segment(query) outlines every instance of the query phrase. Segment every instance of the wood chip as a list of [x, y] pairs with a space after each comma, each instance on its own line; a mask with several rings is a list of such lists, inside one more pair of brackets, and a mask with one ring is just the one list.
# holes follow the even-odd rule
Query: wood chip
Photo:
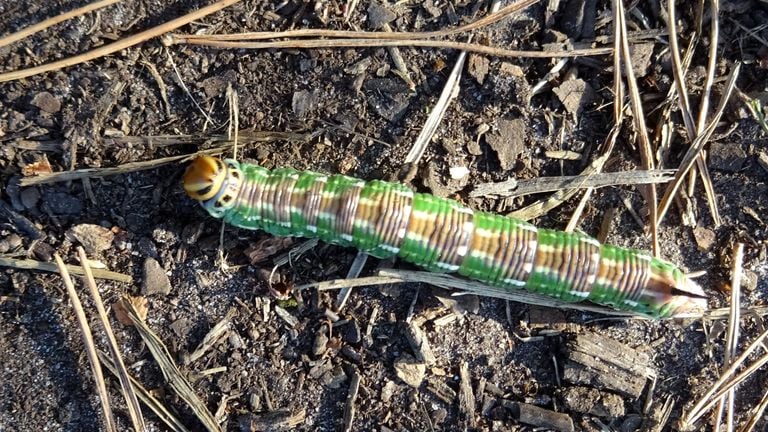
[[522, 403], [507, 401], [503, 401], [503, 405], [507, 408], [511, 410], [515, 418], [520, 422], [537, 427], [564, 432], [573, 432], [575, 431], [572, 419], [568, 415], [549, 410], [533, 405]]
[[655, 372], [648, 366], [650, 361], [648, 355], [609, 338], [592, 333], [586, 333], [577, 336], [567, 344], [568, 350], [564, 364], [563, 377], [567, 382], [605, 389], [609, 389], [636, 399], [640, 397], [647, 381], [648, 377], [655, 376]]
[[358, 394], [360, 386], [361, 378], [360, 374], [355, 370], [353, 373], [351, 380], [347, 397], [344, 408], [344, 413], [343, 420], [344, 418], [343, 430], [346, 432], [351, 431], [355, 413], [355, 404]]
[[597, 389], [579, 386], [565, 388], [561, 396], [565, 406], [568, 410], [605, 418], [620, 418], [625, 416], [624, 402], [622, 398], [615, 394], [607, 392], [602, 392]]
[[431, 378], [427, 380], [426, 387], [428, 391], [444, 402], [449, 405], [455, 401], [457, 394], [451, 387], [440, 378]]
[[473, 392], [472, 385], [467, 362], [462, 362], [459, 369], [460, 380], [459, 401], [459, 409], [470, 428], [476, 428], [475, 409], [475, 400]]
[[417, 360], [424, 363], [429, 366], [435, 363], [436, 359], [426, 336], [419, 326], [413, 321], [412, 321], [406, 325], [406, 337], [414, 353]]

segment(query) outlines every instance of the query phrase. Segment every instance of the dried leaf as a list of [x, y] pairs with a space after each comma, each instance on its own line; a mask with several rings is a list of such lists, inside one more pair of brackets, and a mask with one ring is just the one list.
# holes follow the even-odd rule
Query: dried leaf
[[130, 302], [138, 312], [139, 316], [142, 320], [146, 319], [148, 312], [148, 303], [146, 298], [142, 296], [127, 296], [118, 301], [114, 306], [114, 312], [117, 320], [124, 325], [132, 327], [133, 323], [127, 311], [127, 305], [123, 302]]
[[52, 168], [46, 156], [44, 154], [40, 160], [26, 165], [22, 169], [22, 173], [24, 177], [36, 176], [44, 174], [49, 174], [53, 172]]

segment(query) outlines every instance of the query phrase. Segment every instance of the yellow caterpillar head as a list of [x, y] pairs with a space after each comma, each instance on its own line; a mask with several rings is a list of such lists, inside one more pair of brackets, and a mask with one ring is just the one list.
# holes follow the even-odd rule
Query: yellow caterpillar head
[[199, 201], [214, 217], [220, 217], [224, 211], [233, 206], [241, 183], [241, 173], [234, 161], [223, 161], [214, 157], [202, 155], [193, 160], [186, 170], [182, 180], [184, 190], [193, 199]]

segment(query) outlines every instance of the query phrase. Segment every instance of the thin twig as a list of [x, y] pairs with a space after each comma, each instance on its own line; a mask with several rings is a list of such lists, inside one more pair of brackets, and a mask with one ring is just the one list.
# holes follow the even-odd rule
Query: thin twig
[[594, 56], [611, 54], [611, 47], [565, 50], [530, 51], [524, 50], [510, 50], [477, 44], [448, 41], [412, 39], [398, 40], [364, 39], [327, 39], [291, 40], [260, 42], [223, 41], [203, 39], [190, 39], [177, 36], [169, 43], [194, 45], [225, 49], [251, 49], [255, 50], [270, 49], [284, 49], [288, 48], [305, 49], [322, 48], [326, 49], [357, 48], [404, 47], [422, 47], [460, 50], [500, 57], [525, 58], [548, 58]]
[[236, 3], [241, 0], [220, 0], [215, 3], [163, 24], [131, 36], [122, 39], [116, 42], [102, 46], [83, 54], [35, 67], [0, 74], [0, 82], [16, 80], [93, 60], [100, 57], [108, 55], [141, 43], [158, 36], [176, 29]]
[[[730, 312], [728, 323], [728, 330], [726, 334], [725, 350], [723, 362], [723, 371], [727, 368], [736, 356], [736, 351], [738, 347], [740, 318], [740, 291], [743, 270], [742, 268], [744, 244], [738, 243], [734, 251], [732, 260], [731, 285]], [[735, 389], [732, 389], [720, 399], [717, 409], [713, 418], [714, 424], [714, 431], [719, 432], [720, 428], [720, 420], [724, 409], [726, 408], [728, 431], [733, 431], [734, 417]]]
[[765, 330], [750, 344], [738, 358], [734, 360], [728, 368], [715, 383], [701, 398], [681, 421], [682, 429], [686, 429], [700, 418], [708, 409], [714, 405], [723, 394], [727, 393], [731, 387], [742, 380], [759, 367], [768, 362], [768, 355], [764, 356], [736, 377], [732, 376], [746, 359], [750, 355], [759, 347], [763, 346], [763, 341], [768, 335], [768, 330]]
[[729, 75], [724, 91], [723, 95], [713, 117], [705, 130], [694, 140], [680, 164], [674, 179], [667, 188], [659, 204], [658, 217], [657, 223], [661, 223], [668, 210], [674, 196], [680, 187], [689, 169], [690, 169], [717, 126], [735, 86], [736, 80], [741, 68], [741, 63], [736, 63]]
[[16, 32], [0, 38], [0, 47], [6, 46], [52, 26], [70, 19], [119, 2], [121, 0], [102, 0], [97, 2], [84, 6], [48, 19]]
[[[713, 38], [710, 42], [709, 63], [708, 73], [698, 119], [698, 124], [694, 124], [693, 115], [691, 111], [686, 84], [685, 72], [686, 64], [681, 61], [677, 38], [675, 7], [674, 2], [668, 2], [668, 25], [670, 32], [670, 46], [675, 84], [675, 88], [678, 94], [678, 104], [680, 108], [688, 135], [692, 139], [703, 132], [706, 122], [711, 87], [714, 79], [714, 68], [717, 56], [717, 16], [712, 16], [713, 30]], [[691, 169], [689, 173], [690, 184], [692, 190], [695, 178], [695, 172], [698, 171], [701, 175], [713, 220], [716, 226], [720, 225], [721, 221], [710, 176], [703, 156], [699, 155], [696, 161], [696, 167]], [[718, 12], [719, 8], [715, 7], [712, 12], [714, 14]]]
[[95, 347], [93, 336], [81, 303], [78, 296], [68, 270], [58, 253], [54, 253], [54, 258], [76, 315], [77, 321], [82, 334], [85, 349], [94, 378], [96, 388], [101, 404], [105, 425], [106, 431], [116, 431], [116, 426], [115, 420], [110, 406], [109, 399], [99, 359]]
[[408, 182], [414, 178], [416, 173], [416, 168], [427, 147], [438, 127], [448, 107], [451, 100], [457, 96], [459, 87], [459, 81], [466, 58], [466, 52], [462, 51], [459, 56], [445, 84], [438, 100], [427, 119], [418, 136], [406, 157], [404, 162], [410, 166], [410, 171], [404, 181]]
[[661, 183], [669, 182], [674, 176], [675, 170], [651, 170], [647, 171], [632, 171], [570, 176], [546, 177], [541, 177], [533, 179], [512, 182], [508, 181], [497, 183], [480, 183], [470, 192], [469, 197], [475, 197], [493, 195], [505, 197], [514, 197], [573, 188], [596, 188], [619, 185], [637, 185]]
[[278, 32], [255, 32], [214, 35], [182, 35], [170, 34], [171, 42], [182, 39], [187, 41], [198, 40], [214, 40], [218, 41], [280, 39], [307, 37], [326, 38], [347, 38], [352, 39], [356, 38], [375, 39], [420, 39], [435, 38], [464, 33], [493, 24], [540, 1], [541, 0], [521, 0], [499, 9], [498, 11], [478, 20], [460, 27], [430, 32], [372, 32], [344, 31], [321, 29], [303, 29]]
[[85, 280], [95, 304], [101, 324], [107, 337], [108, 347], [110, 355], [118, 370], [118, 376], [122, 392], [125, 399], [134, 430], [144, 432], [146, 428], [137, 397], [131, 386], [129, 377], [121, 356], [120, 350], [106, 312], [86, 254], [82, 247], [78, 246], [77, 250], [82, 265], [85, 271]]

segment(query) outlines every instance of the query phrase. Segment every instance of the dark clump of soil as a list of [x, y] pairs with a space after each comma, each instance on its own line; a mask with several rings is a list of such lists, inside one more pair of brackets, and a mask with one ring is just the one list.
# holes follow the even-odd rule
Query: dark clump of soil
[[[473, 187], [482, 183], [578, 174], [599, 154], [613, 127], [613, 61], [610, 55], [573, 58], [551, 74], [560, 59], [508, 58], [468, 54], [458, 92], [418, 166], [404, 164], [459, 55], [456, 51], [427, 48], [399, 48], [410, 79], [397, 72], [388, 49], [217, 49], [191, 45], [165, 45], [156, 39], [92, 61], [0, 85], [0, 258], [53, 262], [54, 252], [75, 265], [77, 244], [108, 269], [134, 277], [132, 285], [102, 279], [98, 285], [108, 307], [125, 295], [147, 297], [148, 323], [166, 345], [199, 396], [227, 430], [270, 429], [292, 415], [304, 414], [295, 430], [342, 430], [349, 391], [359, 379], [351, 430], [530, 430], [535, 427], [564, 430], [648, 430], [663, 424], [669, 430], [718, 377], [723, 359], [723, 321], [604, 320], [597, 314], [535, 307], [491, 298], [454, 297], [420, 284], [357, 288], [338, 312], [336, 291], [290, 290], [300, 284], [346, 277], [356, 251], [321, 243], [274, 271], [272, 259], [305, 241], [276, 239], [264, 233], [225, 227], [220, 249], [221, 224], [185, 195], [179, 184], [186, 164], [178, 162], [139, 172], [24, 187], [19, 181], [50, 171], [110, 167], [180, 155], [219, 145], [229, 126], [228, 93], [236, 91], [242, 144], [237, 156], [265, 166], [345, 174], [364, 179], [407, 180], [413, 189], [459, 200], [478, 210], [508, 213], [546, 196], [512, 198], [469, 197]], [[0, 283], [0, 430], [101, 430], [101, 410], [74, 313], [58, 275], [2, 267]], [[742, 305], [763, 306], [768, 296], [768, 137], [740, 99], [733, 96], [707, 149], [709, 170], [722, 223], [716, 227], [699, 180], [692, 196], [673, 204], [659, 234], [662, 256], [691, 271], [707, 270], [700, 279], [713, 307], [726, 306], [731, 252], [736, 242], [746, 243]], [[245, 0], [178, 30], [182, 33], [228, 33], [314, 28], [353, 30], [434, 31], [473, 22], [487, 14], [486, 2], [362, 2], [349, 11], [351, 3]], [[0, 49], [0, 73], [22, 69], [77, 55], [176, 18], [208, 2], [128, 0], [56, 25]], [[569, 1], [541, 3], [476, 32], [474, 43], [519, 50], [568, 49], [612, 45], [611, 1]], [[628, 15], [633, 57], [650, 133], [656, 134], [664, 167], [677, 168], [690, 142], [676, 102], [666, 124], [664, 100], [674, 83], [664, 12], [656, 1], [640, 1]], [[741, 61], [737, 85], [745, 97], [768, 102], [768, 49], [758, 41], [768, 39], [768, 5], [763, 1], [722, 2], [716, 78], [710, 106], [718, 106], [726, 75]], [[626, 186], [596, 189], [581, 219], [580, 230], [596, 236], [606, 211], [617, 215], [606, 231], [608, 243], [649, 250], [650, 240], [632, 214], [646, 221], [647, 208], [638, 188]], [[192, 430], [202, 430], [193, 413], [168, 386], [137, 331], [114, 320], [113, 325], [128, 370]], [[60, 0], [47, 2], [18, 1], [0, 5], [0, 34], [9, 34], [86, 3]], [[604, 172], [642, 169], [630, 112]], [[709, 35], [696, 44], [686, 83], [695, 115], [706, 79]], [[736, 419], [742, 422], [761, 398], [768, 375], [758, 371], [738, 392]], [[185, 362], [212, 327], [235, 309], [225, 336], [199, 359]], [[579, 202], [576, 198], [532, 221], [539, 226], [563, 230]], [[116, 380], [106, 375], [120, 430], [129, 430], [131, 424]], [[696, 28], [697, 11], [686, 7], [677, 18], [683, 48]], [[763, 318], [750, 314], [742, 322], [742, 339], [749, 342], [766, 326]], [[362, 273], [369, 276], [379, 267], [408, 265], [370, 259]], [[658, 416], [667, 399], [675, 402], [668, 421]], [[146, 410], [151, 431], [167, 427]], [[80, 289], [87, 312], [94, 305]], [[99, 346], [105, 338], [93, 320]], [[269, 131], [273, 139], [252, 138]]]

